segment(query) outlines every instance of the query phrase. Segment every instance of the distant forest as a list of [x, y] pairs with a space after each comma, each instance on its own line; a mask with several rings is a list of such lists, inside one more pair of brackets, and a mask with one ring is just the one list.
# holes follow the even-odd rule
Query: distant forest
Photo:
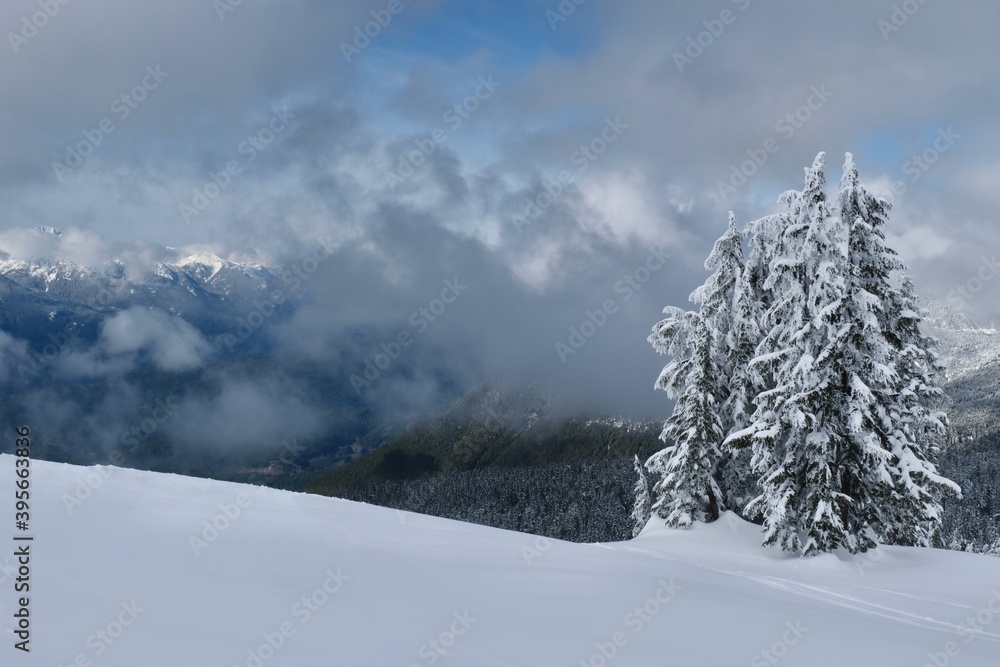
[[[621, 541], [631, 538], [632, 491], [636, 477], [631, 459], [619, 458], [614, 460], [551, 464], [539, 467], [489, 468], [453, 473], [441, 473], [404, 481], [386, 481], [340, 494], [344, 498], [388, 507], [576, 542], [598, 542]], [[995, 449], [991, 452], [952, 451], [941, 458], [941, 472], [961, 485], [964, 492], [963, 500], [945, 502], [944, 524], [936, 546], [1000, 556], [1000, 457]]]

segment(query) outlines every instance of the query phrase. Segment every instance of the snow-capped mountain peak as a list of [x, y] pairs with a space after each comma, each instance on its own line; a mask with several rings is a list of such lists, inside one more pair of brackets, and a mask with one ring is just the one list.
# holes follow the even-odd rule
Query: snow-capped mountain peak
[[209, 280], [225, 268], [237, 266], [236, 264], [222, 258], [212, 253], [204, 252], [197, 252], [168, 265], [191, 270], [198, 274], [203, 280]]

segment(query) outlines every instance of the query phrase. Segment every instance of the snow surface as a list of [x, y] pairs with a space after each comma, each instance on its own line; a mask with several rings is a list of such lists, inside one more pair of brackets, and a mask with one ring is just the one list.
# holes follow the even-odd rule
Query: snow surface
[[[32, 462], [32, 653], [13, 649], [13, 507], [14, 457], [0, 456], [1, 515], [0, 606], [3, 665], [169, 667], [191, 665], [396, 667], [431, 666], [507, 667], [800, 665], [809, 667], [954, 665], [972, 667], [1000, 664], [1000, 559], [947, 551], [889, 547], [858, 557], [828, 555], [802, 560], [759, 547], [759, 529], [728, 514], [717, 523], [679, 532], [651, 524], [630, 543], [580, 545], [324, 497], [127, 469]], [[207, 521], [227, 526], [195, 554], [189, 538], [201, 535]]]

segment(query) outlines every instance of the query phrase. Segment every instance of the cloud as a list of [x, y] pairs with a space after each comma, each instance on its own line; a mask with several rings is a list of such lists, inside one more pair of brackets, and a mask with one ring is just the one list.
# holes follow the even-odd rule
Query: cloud
[[32, 366], [24, 366], [31, 363], [27, 343], [12, 336], [4, 331], [0, 330], [0, 386], [13, 386], [20, 381], [21, 374], [19, 369], [23, 366], [29, 368]]
[[165, 427], [180, 450], [189, 452], [207, 448], [214, 453], [260, 454], [278, 450], [283, 442], [299, 438], [305, 439], [319, 435], [328, 424], [328, 417], [321, 406], [314, 404], [299, 386], [278, 374], [256, 375], [252, 377], [241, 375], [226, 375], [214, 378], [209, 395], [189, 394], [184, 397]]
[[66, 262], [86, 267], [100, 268], [113, 262], [122, 264], [128, 278], [137, 279], [154, 272], [158, 263], [178, 260], [177, 251], [141, 240], [126, 242], [115, 241], [95, 231], [76, 227], [70, 227], [62, 230], [31, 228], [0, 229], [0, 259], [9, 259], [48, 263]]
[[124, 374], [133, 369], [147, 364], [158, 370], [166, 372], [181, 372], [199, 368], [212, 351], [212, 347], [200, 332], [182, 318], [154, 309], [133, 307], [115, 313], [103, 321], [98, 341], [88, 350], [66, 352], [53, 364], [59, 374], [69, 377], [98, 377]]
[[104, 323], [99, 343], [108, 355], [133, 354], [146, 351], [155, 366], [162, 371], [176, 371], [189, 370], [200, 366], [211, 347], [197, 330], [181, 318], [169, 315], [159, 310], [132, 308], [115, 314]]

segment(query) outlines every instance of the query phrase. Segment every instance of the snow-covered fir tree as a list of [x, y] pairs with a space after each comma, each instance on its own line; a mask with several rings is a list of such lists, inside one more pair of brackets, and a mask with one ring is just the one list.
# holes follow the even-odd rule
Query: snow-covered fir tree
[[908, 267], [886, 243], [883, 229], [891, 205], [873, 195], [860, 183], [853, 156], [847, 153], [839, 195], [839, 212], [849, 231], [850, 294], [854, 296], [849, 315], [856, 323], [852, 341], [862, 359], [852, 378], [855, 399], [850, 417], [853, 431], [861, 436], [863, 446], [880, 450], [876, 479], [872, 479], [872, 501], [865, 517], [881, 541], [913, 545], [927, 545], [940, 524], [942, 508], [940, 501], [943, 494], [961, 495], [960, 487], [937, 473], [936, 453], [947, 426], [947, 415], [932, 408], [944, 396], [936, 381], [943, 371], [938, 360], [936, 341], [920, 331], [922, 317], [910, 278], [902, 274]]
[[[697, 315], [680, 310], [668, 309], [672, 316], [656, 325], [649, 340], [659, 352], [674, 355], [677, 360], [696, 355], [694, 326], [705, 326], [711, 368], [712, 396], [717, 406], [716, 415], [724, 435], [751, 422], [753, 399], [759, 389], [759, 383], [748, 371], [748, 363], [754, 356], [760, 337], [759, 321], [762, 285], [767, 273], [753, 270], [744, 262], [744, 234], [739, 230], [734, 213], [730, 212], [727, 230], [715, 243], [704, 265], [712, 273], [705, 283], [696, 289], [688, 299], [698, 306]], [[721, 509], [735, 509], [738, 513], [757, 492], [756, 478], [750, 472], [750, 454], [744, 450], [720, 450], [715, 472], [716, 487], [719, 494], [715, 504]], [[678, 378], [673, 375], [691, 367], [673, 364], [666, 366], [657, 386], [666, 389]], [[670, 455], [665, 451], [649, 459], [650, 470], [662, 473]], [[662, 437], [669, 444], [672, 430], [666, 428]], [[669, 449], [676, 456], [685, 450]], [[765, 248], [752, 248], [757, 253], [765, 252]], [[680, 395], [678, 390], [670, 395]]]
[[[758, 270], [756, 263], [763, 248], [751, 243], [750, 256], [744, 259], [743, 244], [744, 235], [737, 228], [734, 214], [730, 213], [729, 228], [716, 247], [706, 264], [706, 268], [714, 268], [727, 277], [724, 290], [718, 292], [717, 298], [731, 304], [727, 321], [716, 320], [713, 326], [719, 334], [724, 334], [724, 344], [719, 346], [719, 353], [727, 356], [726, 375], [722, 380], [728, 393], [723, 404], [722, 420], [727, 434], [746, 427], [751, 423], [754, 410], [754, 401], [763, 384], [751, 371], [749, 362], [756, 356], [756, 348], [761, 338], [762, 304], [768, 299], [762, 287], [767, 274]], [[726, 507], [742, 515], [747, 504], [758, 492], [757, 480], [751, 473], [751, 456], [748, 450], [724, 448], [720, 470], [719, 483], [724, 495]]]
[[[853, 363], [842, 344], [851, 324], [845, 320], [846, 287], [843, 225], [833, 213], [824, 191], [823, 153], [806, 172], [805, 189], [782, 196], [792, 218], [781, 234], [778, 247], [789, 254], [775, 258], [766, 285], [776, 297], [764, 320], [771, 327], [750, 366], [762, 365], [773, 378], [773, 386], [759, 395], [754, 423], [751, 427], [755, 469], [762, 474], [762, 493], [748, 506], [752, 514], [755, 510], [764, 516], [765, 544], [778, 544], [784, 549], [808, 554], [844, 546], [856, 551], [856, 536], [844, 522], [852, 499], [844, 489], [854, 481], [853, 454], [842, 413], [846, 407], [845, 365]], [[737, 445], [748, 440], [737, 436], [729, 441]]]
[[741, 279], [744, 266], [741, 236], [734, 214], [730, 211], [727, 231], [715, 243], [711, 252], [705, 263], [705, 268], [713, 271], [708, 280], [691, 294], [690, 301], [698, 305], [700, 319], [705, 325], [711, 338], [712, 354], [716, 357], [715, 362], [729, 374], [732, 368], [732, 358], [731, 354], [734, 342], [730, 336], [734, 319], [734, 296], [737, 284]]
[[676, 399], [673, 413], [665, 424], [661, 439], [672, 444], [654, 455], [647, 461], [647, 468], [660, 476], [653, 490], [653, 512], [665, 520], [668, 526], [686, 528], [696, 521], [707, 522], [716, 520], [724, 508], [724, 498], [718, 483], [719, 466], [722, 459], [721, 443], [725, 434], [721, 420], [718, 382], [723, 372], [715, 362], [713, 341], [714, 337], [704, 318], [693, 312], [672, 312], [669, 308], [664, 311], [672, 316], [657, 325], [649, 340], [659, 352], [676, 355], [657, 379], [656, 386]]
[[[729, 395], [726, 400], [726, 418], [730, 423], [726, 425], [734, 430], [747, 426], [754, 411], [754, 399], [759, 390], [759, 382], [749, 371], [749, 363], [753, 358], [761, 337], [762, 304], [764, 299], [762, 274], [755, 270], [754, 263], [743, 261], [743, 251], [741, 243], [734, 248], [733, 264], [735, 279], [728, 297], [732, 300], [731, 314], [726, 332], [726, 349], [729, 356]], [[728, 235], [740, 234], [735, 226], [735, 217], [730, 213], [730, 229]]]
[[[673, 363], [664, 369], [656, 386], [680, 396], [672, 388], [682, 375], [692, 371], [701, 343], [711, 371], [706, 376], [712, 383], [710, 394], [716, 405], [715, 416], [724, 435], [736, 423], [742, 424], [747, 420], [746, 410], [754, 393], [749, 380], [742, 371], [753, 352], [758, 334], [752, 323], [755, 315], [755, 298], [744, 270], [743, 238], [731, 211], [727, 230], [715, 243], [704, 267], [713, 272], [706, 282], [692, 293], [689, 299], [698, 306], [697, 316], [683, 311], [668, 309], [672, 316], [655, 326], [649, 340], [658, 351], [692, 363]], [[711, 500], [707, 516], [715, 518], [722, 509], [743, 505], [748, 498], [747, 471], [749, 460], [742, 452], [725, 452], [718, 448], [722, 438], [712, 443], [715, 487], [706, 497]], [[651, 470], [661, 473], [675, 465], [669, 462], [670, 456], [690, 455], [686, 448], [671, 448], [650, 458]], [[661, 437], [668, 443], [678, 428], [668, 423]], [[697, 327], [704, 327], [704, 341], [698, 338]], [[661, 493], [671, 487], [660, 483]]]
[[634, 499], [632, 513], [632, 537], [637, 536], [649, 521], [652, 511], [649, 484], [644, 465], [636, 454], [634, 460], [634, 469], [637, 476], [637, 480], [633, 490]]

